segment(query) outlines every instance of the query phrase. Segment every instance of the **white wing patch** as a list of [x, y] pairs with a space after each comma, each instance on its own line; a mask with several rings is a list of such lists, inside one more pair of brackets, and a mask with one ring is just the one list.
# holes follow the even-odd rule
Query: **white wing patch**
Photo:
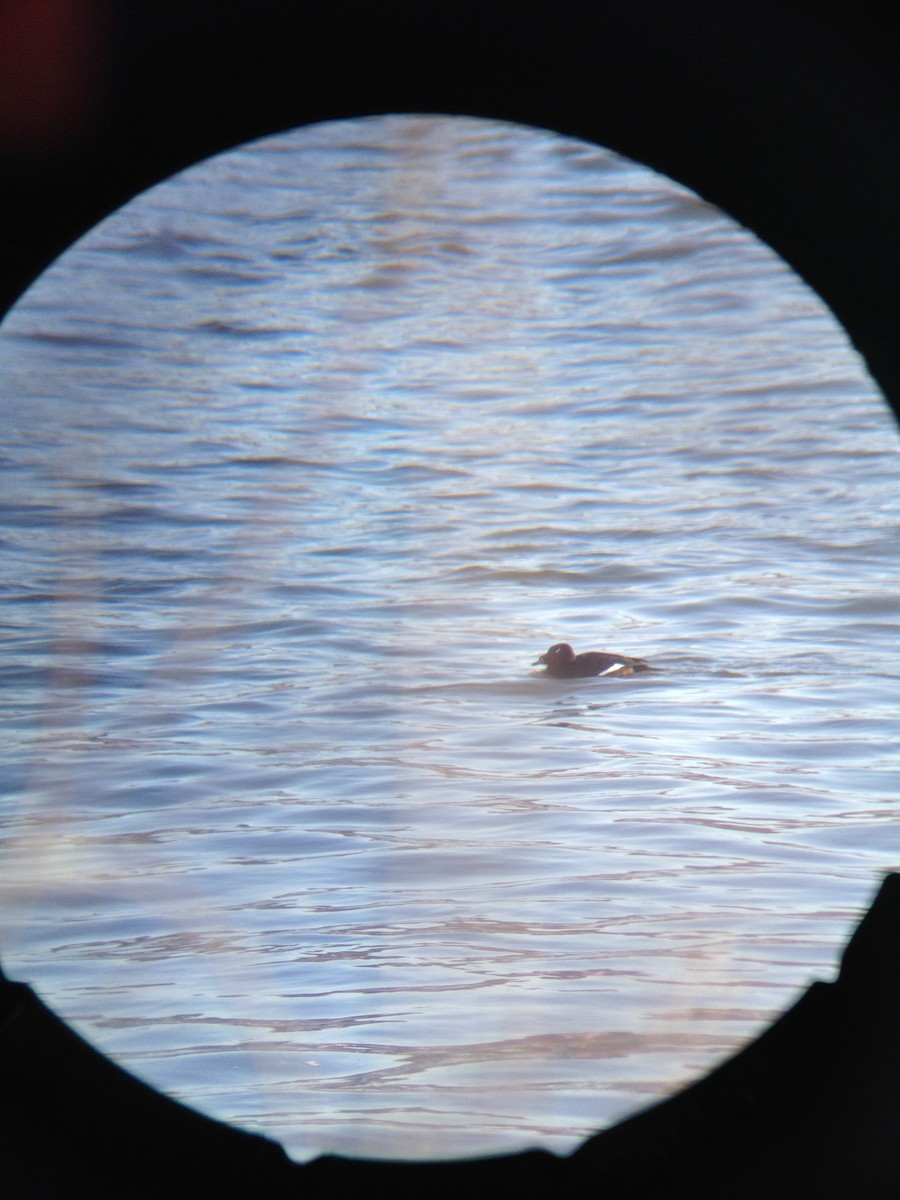
[[615, 672], [623, 668], [626, 664], [619, 662], [614, 663], [604, 670], [600, 672], [600, 676], [604, 676]]

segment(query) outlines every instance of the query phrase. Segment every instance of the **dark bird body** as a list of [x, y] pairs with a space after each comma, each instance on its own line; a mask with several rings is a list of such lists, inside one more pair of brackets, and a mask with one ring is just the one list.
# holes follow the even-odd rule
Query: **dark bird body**
[[629, 676], [637, 672], [651, 670], [650, 665], [639, 658], [598, 651], [585, 652], [577, 655], [568, 643], [559, 643], [550, 647], [548, 651], [537, 659], [535, 665], [539, 663], [546, 665], [548, 674], [556, 678], [577, 678], [603, 675], [618, 676]]

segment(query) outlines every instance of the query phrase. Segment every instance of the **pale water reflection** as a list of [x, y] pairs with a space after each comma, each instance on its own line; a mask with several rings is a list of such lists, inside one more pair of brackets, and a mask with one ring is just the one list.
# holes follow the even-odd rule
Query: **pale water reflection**
[[[280, 1138], [291, 1153], [470, 1154], [537, 1144], [560, 1149], [707, 1068], [770, 1020], [813, 978], [827, 978], [858, 913], [897, 860], [897, 432], [858, 359], [821, 303], [762, 245], [684, 189], [599, 149], [535, 131], [465, 119], [391, 117], [325, 125], [276, 136], [202, 164], [133, 201], [62, 258], [15, 308], [2, 329], [6, 797], [0, 827], [0, 949], [6, 968], [129, 1068], [199, 1108]], [[530, 664], [561, 640], [647, 657], [659, 670], [635, 679], [548, 681]]]

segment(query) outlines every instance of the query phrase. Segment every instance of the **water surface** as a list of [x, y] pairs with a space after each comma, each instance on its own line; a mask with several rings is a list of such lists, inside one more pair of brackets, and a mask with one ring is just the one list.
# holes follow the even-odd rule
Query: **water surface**
[[[137, 198], [66, 254], [19, 303], [0, 331], [3, 679], [5, 796], [0, 814], [0, 947], [4, 964], [95, 1043], [148, 1080], [203, 1110], [276, 1137], [299, 1159], [324, 1151], [424, 1156], [547, 1147], [559, 1150], [704, 1071], [765, 1025], [813, 978], [831, 978], [842, 945], [886, 870], [898, 866], [897, 432], [834, 318], [766, 247], [683, 188], [600, 149], [527, 129], [463, 119], [390, 117], [324, 125], [269, 138], [204, 163]], [[531, 663], [552, 641], [646, 656], [657, 670], [633, 679], [550, 681]]]

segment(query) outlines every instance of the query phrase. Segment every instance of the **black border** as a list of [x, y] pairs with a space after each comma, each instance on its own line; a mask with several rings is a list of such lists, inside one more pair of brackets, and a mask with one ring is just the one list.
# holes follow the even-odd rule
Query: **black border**
[[[671, 175], [756, 231], [816, 289], [842, 322], [895, 411], [900, 413], [900, 39], [890, 6], [820, 0], [757, 0], [752, 6], [720, 0], [553, 0], [386, 0], [382, 5], [344, 0], [13, 0], [0, 15], [0, 39], [10, 12], [44, 14], [6, 42], [24, 57], [0, 59], [12, 83], [0, 94], [0, 311], [5, 311], [54, 258], [97, 221], [151, 184], [210, 154], [259, 136], [318, 120], [383, 112], [465, 113], [535, 125], [597, 142]], [[496, 1159], [439, 1164], [382, 1164], [326, 1158], [304, 1167], [288, 1163], [279, 1147], [200, 1116], [153, 1092], [99, 1055], [55, 1017], [26, 986], [0, 979], [0, 1195], [19, 1198], [343, 1194], [380, 1186], [405, 1195], [446, 1187], [539, 1194], [554, 1186], [612, 1196], [868, 1197], [900, 1195], [900, 876], [889, 876], [847, 951], [838, 982], [815, 984], [761, 1037], [693, 1087], [596, 1137], [566, 1160], [541, 1152]]]

